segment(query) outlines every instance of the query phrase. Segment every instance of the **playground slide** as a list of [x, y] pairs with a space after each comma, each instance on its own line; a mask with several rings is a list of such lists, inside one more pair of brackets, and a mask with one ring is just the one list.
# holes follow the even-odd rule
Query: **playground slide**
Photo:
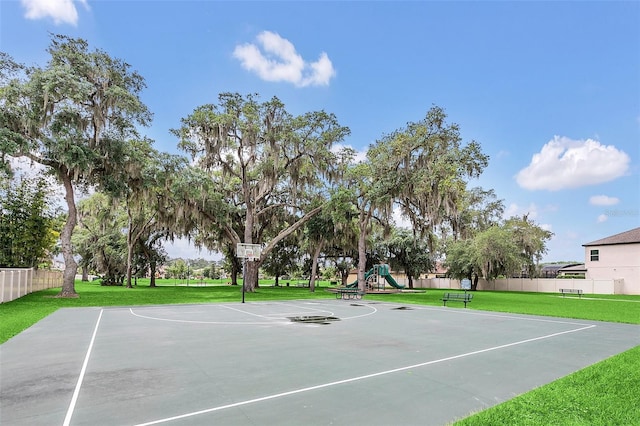
[[[384, 277], [388, 284], [389, 284], [393, 287], [399, 289], [403, 289], [404, 285], [399, 284], [392, 276], [391, 274], [387, 273], [388, 274], [383, 274], [380, 276]], [[347, 285], [348, 288], [356, 288], [358, 284], [357, 280]], [[365, 280], [372, 274], [374, 273], [374, 268], [371, 269], [365, 273]]]
[[390, 274], [384, 274], [386, 275], [382, 275], [386, 280], [392, 287], [400, 289], [404, 288], [404, 285], [399, 284]]
[[[354, 288], [358, 287], [358, 282], [357, 280], [351, 283], [346, 286], [348, 288]], [[374, 270], [372, 267], [370, 270], [365, 273], [365, 281], [373, 272], [374, 274]]]

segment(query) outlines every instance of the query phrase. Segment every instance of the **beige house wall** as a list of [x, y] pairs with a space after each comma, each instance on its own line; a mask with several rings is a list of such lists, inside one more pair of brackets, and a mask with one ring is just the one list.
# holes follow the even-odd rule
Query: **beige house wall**
[[[596, 280], [616, 280], [616, 286], [615, 293], [620, 294], [640, 294], [640, 243], [634, 244], [625, 244], [594, 246], [589, 246], [585, 247], [585, 264], [587, 271], [586, 278]], [[591, 250], [598, 250], [598, 261], [592, 261], [591, 259]]]

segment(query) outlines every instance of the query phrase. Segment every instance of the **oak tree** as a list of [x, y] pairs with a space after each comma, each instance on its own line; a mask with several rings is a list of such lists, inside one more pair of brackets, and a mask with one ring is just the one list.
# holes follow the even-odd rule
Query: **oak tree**
[[72, 297], [76, 295], [74, 281], [77, 270], [71, 239], [76, 223], [77, 211], [74, 189], [79, 186], [104, 186], [107, 191], [118, 182], [107, 179], [119, 166], [124, 147], [130, 139], [136, 139], [138, 127], [150, 123], [151, 114], [139, 97], [145, 86], [144, 79], [124, 61], [113, 57], [99, 49], [91, 50], [86, 41], [61, 35], [53, 35], [48, 50], [50, 58], [45, 67], [27, 67], [19, 65], [5, 55], [0, 58], [0, 125], [0, 153], [4, 161], [6, 155], [26, 157], [49, 168], [55, 175], [64, 188], [68, 216], [60, 236], [65, 267], [61, 297]]
[[[332, 171], [336, 159], [330, 148], [349, 133], [348, 128], [340, 126], [335, 116], [323, 111], [310, 112], [297, 116], [290, 114], [276, 96], [265, 102], [259, 102], [257, 95], [242, 96], [236, 93], [224, 93], [219, 96], [218, 103], [199, 106], [187, 117], [182, 119], [181, 127], [172, 131], [179, 139], [179, 147], [190, 155], [198, 166], [209, 174], [211, 192], [219, 195], [227, 213], [226, 218], [202, 208], [202, 203], [195, 202], [190, 205], [194, 213], [212, 220], [209, 224], [203, 222], [198, 232], [207, 233], [207, 228], [216, 227], [232, 250], [239, 243], [264, 244], [262, 254], [258, 262], [247, 262], [246, 291], [253, 291], [257, 283], [259, 266], [279, 242], [301, 227], [312, 217], [320, 212], [323, 206], [317, 202], [326, 195], [322, 188], [333, 178]], [[284, 210], [290, 219], [283, 223], [268, 242], [260, 239], [261, 232], [278, 210]]]

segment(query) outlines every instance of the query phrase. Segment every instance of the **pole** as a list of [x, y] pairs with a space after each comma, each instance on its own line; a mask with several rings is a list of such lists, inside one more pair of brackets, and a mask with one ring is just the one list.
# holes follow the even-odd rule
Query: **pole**
[[243, 260], [243, 274], [242, 293], [242, 303], [245, 303], [245, 291], [246, 273], [246, 264], [247, 260], [245, 257]]

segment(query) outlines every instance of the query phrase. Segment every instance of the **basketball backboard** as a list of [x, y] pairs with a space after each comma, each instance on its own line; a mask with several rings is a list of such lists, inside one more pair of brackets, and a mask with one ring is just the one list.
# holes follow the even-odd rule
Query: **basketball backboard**
[[250, 260], [256, 260], [260, 258], [262, 247], [260, 244], [237, 243], [236, 256], [239, 258]]

